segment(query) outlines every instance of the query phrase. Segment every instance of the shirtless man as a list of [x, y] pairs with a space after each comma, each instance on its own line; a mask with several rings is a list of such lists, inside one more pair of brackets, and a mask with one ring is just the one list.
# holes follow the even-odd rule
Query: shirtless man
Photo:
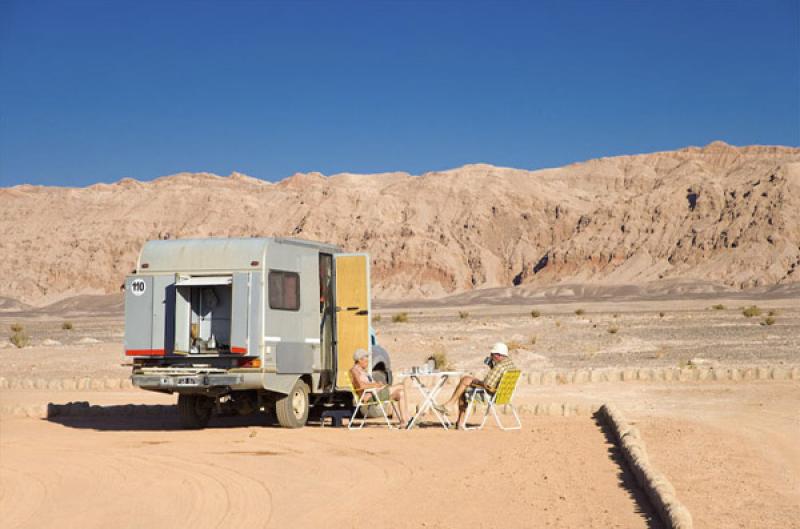
[[360, 395], [363, 390], [368, 389], [375, 388], [379, 390], [379, 398], [383, 401], [390, 399], [398, 403], [399, 413], [399, 424], [402, 426], [407, 426], [408, 411], [405, 396], [405, 390], [402, 385], [392, 386], [376, 382], [369, 373], [369, 354], [363, 349], [358, 349], [354, 354], [354, 366], [350, 369], [351, 378], [353, 382], [356, 393]]

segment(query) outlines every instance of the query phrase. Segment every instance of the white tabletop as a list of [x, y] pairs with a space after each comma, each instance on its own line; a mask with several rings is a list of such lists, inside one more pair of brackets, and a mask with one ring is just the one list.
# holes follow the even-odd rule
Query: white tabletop
[[394, 373], [395, 376], [402, 377], [430, 376], [456, 376], [464, 373], [460, 371], [439, 371], [425, 372], [421, 371], [417, 372], [405, 371], [402, 371]]

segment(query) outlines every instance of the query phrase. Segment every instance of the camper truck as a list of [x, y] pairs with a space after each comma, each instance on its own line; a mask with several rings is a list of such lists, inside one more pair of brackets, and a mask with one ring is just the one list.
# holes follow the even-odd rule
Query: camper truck
[[376, 343], [370, 327], [370, 264], [368, 254], [343, 253], [337, 246], [289, 238], [261, 238], [231, 239], [214, 238], [191, 240], [156, 240], [145, 243], [134, 271], [125, 281], [125, 354], [132, 359], [132, 384], [146, 390], [177, 394], [180, 419], [185, 428], [204, 428], [214, 411], [245, 414], [264, 408], [273, 412], [280, 426], [295, 428], [305, 425], [312, 407], [353, 406], [348, 373], [355, 349], [363, 348], [370, 353], [373, 375], [377, 381], [392, 382], [390, 358]]

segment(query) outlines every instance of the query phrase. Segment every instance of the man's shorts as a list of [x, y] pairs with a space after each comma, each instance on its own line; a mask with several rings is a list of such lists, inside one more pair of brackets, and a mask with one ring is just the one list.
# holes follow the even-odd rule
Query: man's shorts
[[378, 393], [379, 399], [382, 401], [386, 401], [390, 399], [391, 393], [389, 386], [385, 386], [379, 390]]
[[473, 394], [476, 394], [475, 402], [487, 402], [491, 396], [484, 388], [476, 387], [467, 387], [462, 397], [466, 403], [471, 399]]

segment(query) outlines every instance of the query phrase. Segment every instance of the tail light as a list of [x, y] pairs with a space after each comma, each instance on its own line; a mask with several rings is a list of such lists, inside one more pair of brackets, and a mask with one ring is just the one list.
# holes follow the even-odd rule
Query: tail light
[[239, 363], [239, 367], [244, 368], [261, 368], [261, 361], [258, 357], [253, 359], [242, 359]]

